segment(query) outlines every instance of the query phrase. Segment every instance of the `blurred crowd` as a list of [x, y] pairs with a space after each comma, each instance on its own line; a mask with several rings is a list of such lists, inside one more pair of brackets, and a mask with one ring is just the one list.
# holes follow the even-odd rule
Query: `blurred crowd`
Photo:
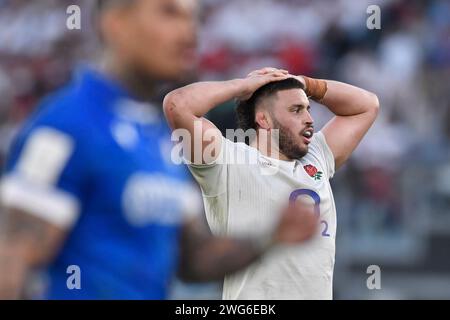
[[[405, 258], [409, 266], [426, 264], [427, 253], [417, 241], [426, 241], [436, 228], [450, 234], [450, 2], [446, 0], [323, 0], [204, 0], [201, 15], [199, 79], [218, 80], [245, 76], [249, 71], [264, 66], [282, 67], [293, 73], [342, 81], [357, 85], [377, 93], [382, 109], [380, 117], [350, 161], [334, 179], [339, 222], [337, 272], [338, 278], [340, 265], [352, 260], [354, 255], [369, 259], [387, 256], [388, 261]], [[89, 1], [46, 0], [42, 1], [0, 0], [0, 166], [16, 128], [30, 113], [40, 99], [66, 81], [77, 64], [92, 52], [92, 32], [87, 32], [90, 12], [83, 11], [83, 29], [79, 31], [66, 29], [67, 5], [78, 2], [82, 8], [89, 8]], [[209, 115], [222, 129], [235, 127], [233, 105], [227, 104]], [[379, 5], [381, 9], [381, 30], [369, 30], [366, 26], [368, 5]], [[318, 128], [329, 118], [330, 114], [318, 105], [312, 107]]]
[[[421, 249], [437, 228], [450, 235], [450, 181], [449, 177], [450, 153], [450, 2], [437, 0], [433, 1], [359, 0], [318, 1], [294, 0], [253, 1], [249, 0], [219, 1], [207, 1], [201, 37], [201, 75], [209, 80], [238, 77], [255, 68], [265, 65], [281, 66], [295, 73], [338, 80], [357, 85], [377, 93], [383, 110], [376, 123], [345, 167], [337, 174], [333, 182], [338, 210], [338, 238], [337, 275], [341, 264], [384, 258], [382, 263], [395, 264], [402, 260], [411, 269], [422, 270], [424, 265], [433, 260], [427, 251]], [[369, 30], [366, 26], [369, 5], [378, 5], [381, 9], [381, 30]], [[232, 105], [211, 116], [226, 122], [223, 127], [233, 126]], [[316, 104], [312, 111], [319, 128], [331, 115]], [[433, 263], [450, 266], [449, 259]]]
[[82, 35], [67, 32], [66, 23], [66, 9], [70, 1], [50, 0], [35, 2], [20, 0], [0, 0], [0, 138], [0, 166], [4, 161], [5, 153], [18, 125], [33, 111], [40, 99], [50, 92], [62, 85], [68, 78], [77, 60], [81, 56], [79, 51]]

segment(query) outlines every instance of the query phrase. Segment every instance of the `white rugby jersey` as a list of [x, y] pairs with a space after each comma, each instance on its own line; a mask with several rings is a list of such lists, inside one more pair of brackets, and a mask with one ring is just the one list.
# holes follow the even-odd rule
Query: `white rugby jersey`
[[[205, 165], [189, 165], [190, 169], [202, 190], [208, 223], [215, 234], [247, 237], [260, 235], [272, 231], [277, 225], [281, 210], [287, 205], [290, 199], [305, 198], [315, 204], [315, 210], [320, 216], [320, 227], [313, 239], [303, 244], [286, 246], [278, 246], [274, 248], [260, 260], [244, 270], [224, 278], [223, 299], [332, 299], [332, 281], [335, 256], [336, 210], [331, 187], [329, 181], [334, 173], [334, 158], [323, 135], [320, 131], [314, 135], [310, 144], [308, 154], [301, 159], [292, 161], [284, 161], [263, 156], [258, 150], [243, 143], [235, 143], [223, 137], [221, 154], [214, 163]], [[238, 165], [237, 159], [241, 160]]]

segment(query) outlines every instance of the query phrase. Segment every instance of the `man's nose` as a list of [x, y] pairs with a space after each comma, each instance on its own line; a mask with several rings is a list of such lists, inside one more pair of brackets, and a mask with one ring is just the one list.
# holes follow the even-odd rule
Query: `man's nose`
[[185, 42], [187, 42], [193, 46], [196, 44], [197, 40], [198, 24], [196, 20], [188, 17], [184, 20], [182, 25], [180, 25], [179, 32], [180, 36], [182, 37]]
[[308, 112], [305, 119], [305, 124], [313, 125], [314, 123], [314, 119], [313, 119], [311, 114]]

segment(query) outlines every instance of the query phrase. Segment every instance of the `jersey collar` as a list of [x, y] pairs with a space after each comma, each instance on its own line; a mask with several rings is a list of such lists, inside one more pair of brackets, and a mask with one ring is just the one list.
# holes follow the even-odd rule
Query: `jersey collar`
[[134, 100], [124, 87], [116, 81], [102, 72], [90, 67], [86, 67], [84, 66], [79, 69], [76, 74], [75, 79], [76, 86], [83, 92], [87, 93], [92, 98], [100, 105], [110, 105], [119, 99], [130, 99]]

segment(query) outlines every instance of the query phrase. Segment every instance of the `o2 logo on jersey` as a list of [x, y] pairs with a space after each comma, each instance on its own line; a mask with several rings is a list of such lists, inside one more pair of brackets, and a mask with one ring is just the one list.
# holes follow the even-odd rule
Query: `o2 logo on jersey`
[[[312, 199], [313, 201], [312, 205], [314, 206], [314, 212], [320, 219], [320, 197], [315, 191], [307, 189], [297, 189], [292, 192], [289, 198], [289, 202], [297, 202], [300, 197], [304, 198], [305, 197], [304, 201], [308, 203], [307, 198]], [[321, 220], [320, 223], [323, 227], [321, 235], [325, 237], [330, 237], [330, 234], [328, 232], [328, 224], [325, 220]]]
[[182, 218], [181, 212], [182, 208], [183, 193], [179, 190], [184, 190], [185, 186], [181, 182], [159, 174], [137, 173], [130, 177], [125, 187], [122, 200], [125, 217], [130, 224], [136, 227], [142, 227], [151, 224], [173, 225], [179, 224]]

